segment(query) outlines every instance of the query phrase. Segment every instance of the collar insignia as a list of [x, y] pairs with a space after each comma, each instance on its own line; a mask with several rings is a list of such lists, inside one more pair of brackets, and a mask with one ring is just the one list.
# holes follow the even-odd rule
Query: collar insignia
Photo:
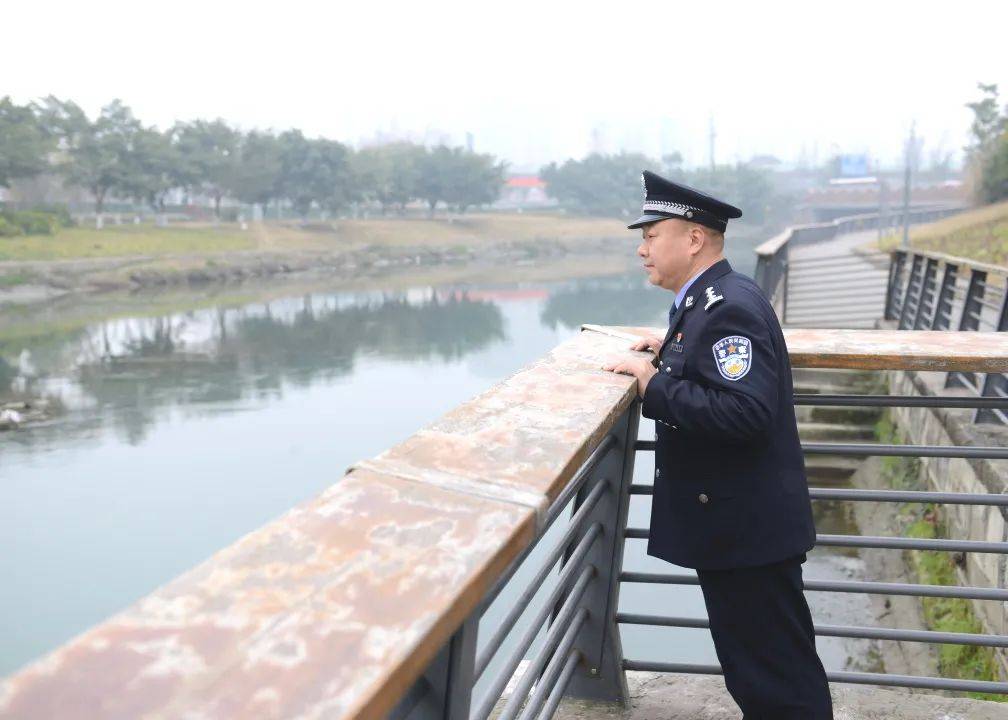
[[714, 305], [724, 299], [722, 295], [718, 294], [714, 286], [707, 286], [705, 290], [707, 301], [704, 307], [705, 311], [709, 310]]
[[694, 296], [690, 295], [686, 297], [684, 307], [688, 309], [692, 307], [694, 303]]

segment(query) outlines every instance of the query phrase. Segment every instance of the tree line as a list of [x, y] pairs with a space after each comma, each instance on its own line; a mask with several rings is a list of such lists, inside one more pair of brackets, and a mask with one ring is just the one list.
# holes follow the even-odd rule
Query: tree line
[[770, 221], [780, 210], [786, 199], [777, 194], [768, 173], [745, 163], [687, 170], [682, 167], [682, 156], [678, 152], [665, 156], [659, 161], [637, 153], [622, 153], [613, 155], [592, 154], [581, 160], [568, 160], [562, 164], [552, 163], [541, 169], [540, 176], [547, 184], [549, 194], [571, 209], [591, 214], [610, 215], [639, 210], [642, 201], [641, 170], [648, 167], [672, 180], [698, 188], [716, 197], [724, 198], [745, 209], [745, 221], [758, 224]]
[[283, 202], [304, 217], [312, 210], [337, 214], [358, 203], [377, 207], [383, 215], [390, 210], [402, 212], [408, 203], [418, 200], [426, 203], [432, 215], [438, 204], [462, 211], [495, 201], [504, 182], [505, 164], [491, 155], [443, 145], [431, 148], [404, 141], [357, 149], [331, 139], [306, 137], [299, 129], [242, 131], [222, 120], [179, 122], [164, 131], [143, 124], [119, 99], [108, 104], [92, 119], [73, 101], [50, 97], [20, 106], [7, 97], [0, 98], [0, 187], [49, 172], [61, 176], [66, 185], [86, 189], [94, 199], [95, 211], [100, 216], [109, 197], [128, 199], [162, 213], [173, 190], [211, 198], [218, 219], [225, 198], [265, 207]]

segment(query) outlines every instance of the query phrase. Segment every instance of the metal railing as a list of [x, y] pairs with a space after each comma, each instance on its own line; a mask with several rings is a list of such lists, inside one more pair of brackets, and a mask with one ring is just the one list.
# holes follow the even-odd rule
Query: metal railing
[[[899, 329], [979, 331], [1008, 331], [1008, 268], [937, 253], [897, 250], [892, 252], [885, 304], [885, 319], [895, 323]], [[981, 398], [1008, 398], [1008, 377], [1003, 373], [953, 372], [947, 374], [944, 388], [962, 388]], [[1008, 424], [1008, 416], [1000, 404], [975, 405], [974, 422]]]
[[[1008, 495], [900, 490], [878, 490], [812, 487], [809, 491], [813, 502], [825, 501], [907, 503], [978, 506], [1008, 508]], [[863, 457], [872, 456], [1008, 459], [1008, 448], [935, 445], [897, 445], [873, 443], [802, 443], [804, 454]], [[804, 584], [807, 592], [834, 592], [1008, 601], [1008, 590], [1001, 588], [925, 585], [921, 584], [807, 579]], [[815, 624], [816, 636], [1008, 648], [1008, 635], [942, 632], [925, 630]], [[795, 405], [826, 407], [947, 407], [1008, 410], [1008, 398], [954, 398], [876, 395], [831, 395], [801, 394], [795, 396]], [[816, 546], [868, 549], [915, 550], [1008, 554], [1008, 542], [818, 534]], [[826, 674], [831, 682], [928, 689], [994, 693], [1008, 693], [1008, 682], [841, 671], [831, 671]], [[618, 623], [697, 628], [708, 628], [706, 619], [625, 614], [617, 614]], [[627, 669], [686, 673], [721, 674], [719, 666], [627, 660], [624, 665]], [[696, 576], [676, 573], [665, 574], [624, 572], [619, 576], [622, 582], [697, 585]], [[629, 527], [624, 530], [624, 538], [647, 539], [649, 529]], [[651, 495], [651, 485], [635, 484], [629, 489], [632, 495]], [[654, 442], [639, 441], [636, 446], [639, 452], [654, 451]]]
[[[787, 314], [788, 282], [790, 265], [789, 251], [792, 247], [829, 240], [841, 235], [858, 231], [896, 226], [903, 223], [903, 212], [898, 211], [883, 213], [870, 213], [838, 218], [830, 222], [791, 226], [756, 248], [757, 260], [754, 277], [769, 299], [780, 317], [784, 318]], [[934, 221], [963, 211], [961, 206], [940, 206], [923, 209], [913, 209], [909, 211], [909, 222], [913, 224]]]

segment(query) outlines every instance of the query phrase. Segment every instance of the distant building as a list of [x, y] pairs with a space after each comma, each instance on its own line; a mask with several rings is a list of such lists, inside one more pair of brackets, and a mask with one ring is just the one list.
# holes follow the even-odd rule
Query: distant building
[[507, 177], [499, 199], [493, 206], [499, 209], [530, 209], [551, 207], [557, 205], [557, 201], [546, 194], [546, 182], [534, 174], [514, 174]]

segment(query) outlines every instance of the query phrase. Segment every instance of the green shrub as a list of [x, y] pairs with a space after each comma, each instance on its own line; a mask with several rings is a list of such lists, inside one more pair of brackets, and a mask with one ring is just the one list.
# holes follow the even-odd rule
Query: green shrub
[[5, 211], [0, 216], [8, 223], [20, 229], [19, 233], [13, 234], [38, 235], [52, 235], [61, 226], [56, 214], [38, 211]]
[[0, 214], [0, 237], [12, 237], [25, 234], [24, 233], [20, 226], [14, 224], [7, 220], [3, 214]]

